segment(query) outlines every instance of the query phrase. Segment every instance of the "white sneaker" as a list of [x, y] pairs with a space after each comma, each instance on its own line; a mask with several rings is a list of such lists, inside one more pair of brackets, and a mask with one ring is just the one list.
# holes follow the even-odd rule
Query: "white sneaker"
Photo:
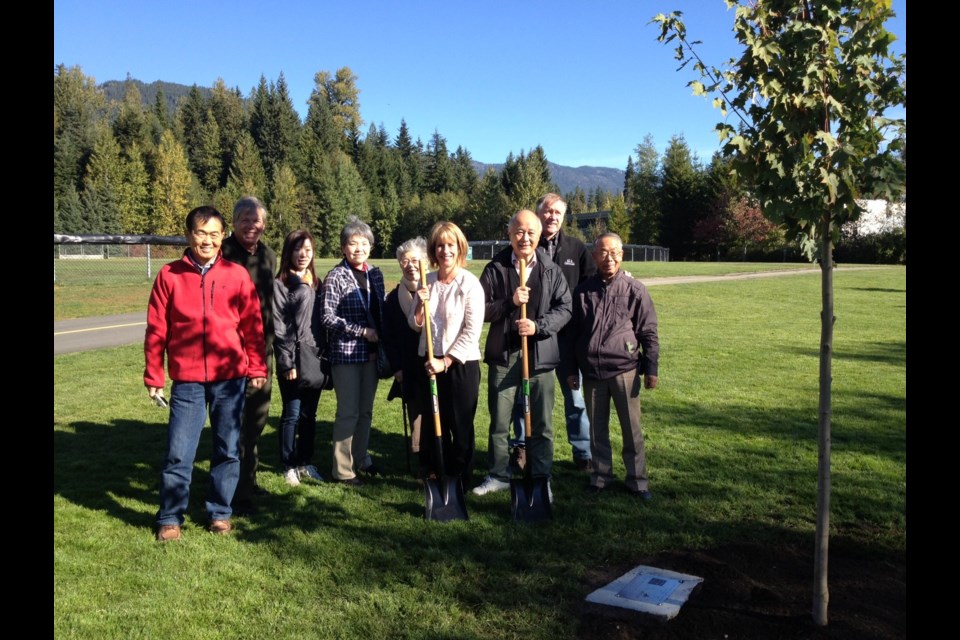
[[308, 465], [299, 467], [298, 471], [301, 478], [305, 477], [313, 480], [319, 482], [323, 482], [324, 480], [322, 476], [314, 465]]
[[510, 487], [509, 482], [505, 482], [489, 476], [487, 476], [480, 485], [479, 485], [472, 490], [473, 494], [481, 496], [489, 493], [506, 490]]
[[284, 474], [284, 479], [286, 483], [290, 486], [295, 487], [300, 485], [300, 481], [299, 472], [297, 468], [288, 468]]

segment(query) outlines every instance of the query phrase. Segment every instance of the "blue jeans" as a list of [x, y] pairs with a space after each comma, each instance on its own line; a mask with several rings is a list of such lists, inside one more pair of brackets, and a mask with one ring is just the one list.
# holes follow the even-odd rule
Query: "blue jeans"
[[301, 389], [297, 387], [297, 381], [278, 380], [283, 406], [280, 422], [279, 437], [281, 463], [285, 469], [309, 465], [312, 461], [315, 447], [316, 425], [316, 413], [321, 393], [319, 389]]
[[[564, 411], [568, 441], [572, 447], [574, 460], [591, 460], [590, 437], [590, 430], [584, 398], [580, 389], [572, 390], [567, 383], [566, 375], [561, 372], [561, 368], [557, 368], [556, 373], [564, 400]], [[525, 436], [524, 414], [522, 400], [522, 395], [518, 392], [513, 414], [514, 437], [510, 442], [511, 447], [524, 446]]]
[[228, 520], [232, 514], [231, 503], [239, 478], [239, 439], [247, 378], [242, 377], [224, 381], [207, 383], [174, 382], [171, 391], [168, 433], [168, 450], [160, 476], [160, 508], [156, 517], [156, 525], [182, 525], [189, 502], [189, 492], [195, 458], [208, 407], [213, 441], [210, 465], [210, 486], [207, 494], [205, 506], [211, 520]]

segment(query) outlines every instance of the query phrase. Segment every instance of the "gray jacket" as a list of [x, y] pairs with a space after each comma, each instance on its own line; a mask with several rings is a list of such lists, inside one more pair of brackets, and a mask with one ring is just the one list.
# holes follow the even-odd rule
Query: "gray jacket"
[[280, 279], [274, 279], [273, 311], [274, 333], [275, 333], [274, 350], [278, 374], [295, 368], [296, 356], [296, 345], [298, 341], [306, 345], [316, 346], [311, 326], [316, 296], [316, 290], [298, 277], [290, 274], [285, 285]]

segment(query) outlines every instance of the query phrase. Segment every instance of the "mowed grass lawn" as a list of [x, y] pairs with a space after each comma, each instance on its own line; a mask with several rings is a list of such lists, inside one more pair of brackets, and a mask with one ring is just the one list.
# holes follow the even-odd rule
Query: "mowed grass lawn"
[[[158, 476], [165, 445], [167, 412], [150, 404], [142, 387], [142, 348], [134, 346], [54, 357], [54, 635], [59, 638], [269, 638], [573, 638], [579, 633], [581, 600], [596, 587], [597, 572], [625, 572], [659, 551], [704, 549], [741, 541], [812, 546], [815, 520], [820, 276], [799, 274], [786, 277], [650, 287], [659, 314], [661, 346], [660, 387], [642, 395], [652, 501], [642, 505], [617, 486], [594, 500], [583, 495], [586, 479], [575, 472], [563, 431], [560, 403], [555, 409], [554, 522], [537, 527], [511, 521], [509, 492], [467, 498], [470, 521], [441, 524], [423, 520], [424, 496], [406, 470], [399, 401], [386, 402], [388, 383], [379, 386], [370, 448], [388, 472], [385, 478], [357, 490], [326, 484], [289, 488], [279, 475], [276, 432], [280, 410], [278, 392], [261, 445], [263, 498], [256, 518], [236, 518], [237, 532], [226, 538], [205, 533], [203, 499], [208, 480], [209, 430], [203, 435], [183, 541], [159, 545], [152, 539]], [[833, 492], [831, 534], [880, 559], [906, 554], [906, 271], [902, 266], [836, 273], [836, 320], [833, 368]], [[332, 392], [321, 397], [317, 461], [322, 473], [329, 474], [331, 425], [336, 403]], [[488, 416], [483, 380], [477, 423], [478, 480], [486, 462]]]

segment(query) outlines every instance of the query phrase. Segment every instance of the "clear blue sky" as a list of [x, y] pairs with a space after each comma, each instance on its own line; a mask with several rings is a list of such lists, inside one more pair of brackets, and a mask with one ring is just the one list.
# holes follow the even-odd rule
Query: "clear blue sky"
[[[593, 165], [624, 169], [628, 157], [649, 132], [661, 153], [672, 135], [683, 134], [692, 149], [706, 161], [718, 147], [713, 127], [721, 117], [708, 100], [692, 96], [685, 83], [695, 78], [690, 68], [677, 73], [672, 48], [656, 42], [657, 27], [648, 23], [653, 15], [678, 9], [684, 12], [689, 38], [704, 41], [699, 50], [708, 63], [717, 65], [738, 53], [732, 32], [733, 15], [722, 0], [612, 0], [571, 2], [566, 0], [401, 1], [395, 0], [182, 1], [54, 0], [54, 65], [78, 66], [99, 83], [131, 76], [147, 83], [157, 80], [210, 87], [218, 77], [247, 96], [263, 76], [274, 82], [283, 71], [296, 109], [304, 116], [316, 72], [348, 66], [358, 78], [364, 133], [371, 122], [385, 127], [394, 138], [403, 117], [413, 136], [426, 143], [436, 128], [446, 139], [451, 151], [462, 144], [478, 162], [501, 163], [508, 155], [542, 145], [550, 161], [567, 166]], [[906, 0], [892, 0], [897, 17], [888, 27], [897, 37], [896, 51], [906, 51]]]

